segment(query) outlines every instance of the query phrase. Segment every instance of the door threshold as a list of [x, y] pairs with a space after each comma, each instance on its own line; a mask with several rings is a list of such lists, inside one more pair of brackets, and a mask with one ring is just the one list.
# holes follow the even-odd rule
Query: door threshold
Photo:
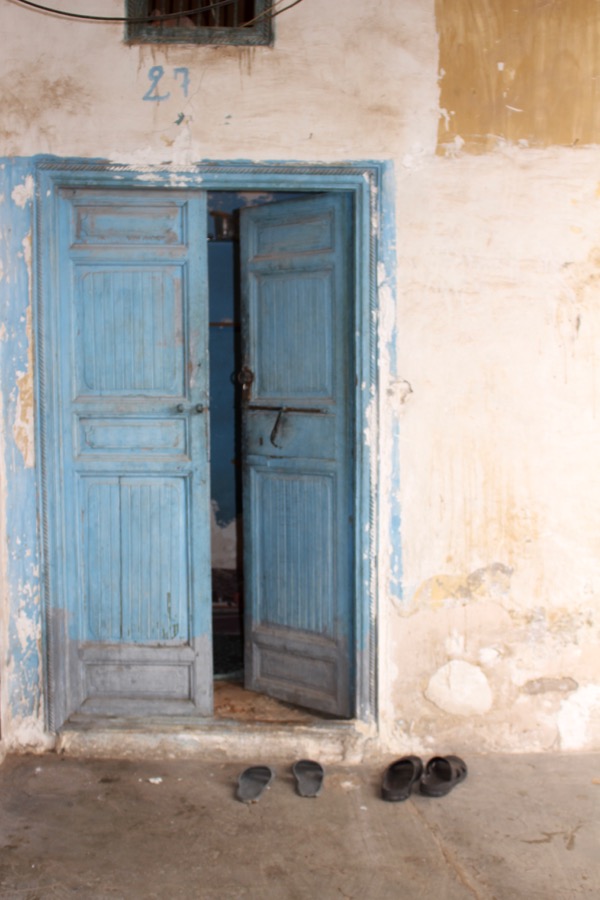
[[73, 716], [63, 727], [57, 737], [56, 752], [67, 757], [130, 759], [200, 758], [204, 760], [245, 762], [286, 760], [290, 762], [301, 757], [315, 758], [324, 763], [341, 763], [356, 764], [364, 761], [375, 747], [376, 729], [356, 720], [315, 719], [309, 723], [255, 722], [236, 721], [231, 719], [175, 717], [115, 718]]

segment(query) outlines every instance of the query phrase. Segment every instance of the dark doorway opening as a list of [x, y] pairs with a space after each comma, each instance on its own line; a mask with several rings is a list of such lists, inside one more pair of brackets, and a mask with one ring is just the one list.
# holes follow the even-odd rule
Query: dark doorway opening
[[245, 207], [257, 206], [305, 196], [301, 193], [279, 192], [275, 193], [213, 191], [208, 194], [209, 353], [210, 364], [211, 544], [213, 667], [215, 680], [242, 682], [244, 674], [244, 602], [241, 411], [242, 389], [237, 377], [241, 367], [241, 308], [239, 238], [239, 210]]
[[240, 404], [240, 388], [236, 377], [240, 367], [240, 304], [237, 211], [242, 202], [236, 193], [209, 193], [208, 204], [209, 341], [211, 430], [211, 545], [213, 661], [215, 679], [241, 679], [243, 675], [243, 596]]

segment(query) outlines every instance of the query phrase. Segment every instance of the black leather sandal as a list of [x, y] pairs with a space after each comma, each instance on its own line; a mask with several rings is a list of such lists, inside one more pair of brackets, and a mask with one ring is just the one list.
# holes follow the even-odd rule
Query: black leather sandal
[[382, 798], [389, 802], [395, 802], [407, 800], [414, 786], [420, 779], [423, 771], [423, 764], [419, 757], [411, 755], [399, 759], [389, 765], [384, 774], [381, 791]]
[[445, 796], [458, 784], [466, 778], [468, 772], [466, 763], [460, 757], [449, 755], [444, 757], [434, 757], [427, 762], [420, 784], [420, 792], [426, 796], [437, 797]]

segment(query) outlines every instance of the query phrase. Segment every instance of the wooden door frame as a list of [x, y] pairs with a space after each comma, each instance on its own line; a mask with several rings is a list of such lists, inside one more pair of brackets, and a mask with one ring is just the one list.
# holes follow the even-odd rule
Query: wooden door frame
[[55, 455], [56, 389], [45, 356], [45, 335], [48, 295], [53, 290], [58, 262], [44, 237], [56, 224], [56, 199], [59, 188], [180, 189], [209, 191], [314, 192], [346, 191], [352, 195], [354, 214], [354, 381], [355, 496], [354, 645], [354, 689], [357, 719], [377, 724], [377, 638], [376, 619], [378, 527], [377, 493], [379, 448], [378, 409], [377, 276], [381, 241], [389, 209], [382, 210], [381, 189], [387, 167], [379, 163], [337, 165], [282, 163], [263, 165], [244, 162], [205, 163], [180, 171], [175, 168], [153, 167], [138, 168], [80, 160], [44, 160], [37, 165], [35, 249], [36, 302], [35, 306], [36, 364], [36, 420], [38, 499], [42, 555], [42, 592], [44, 631], [44, 669], [47, 728], [55, 732], [55, 707], [67, 674], [61, 662], [60, 648], [70, 626], [57, 615], [52, 597], [57, 585], [49, 563], [49, 480], [52, 476], [50, 461]]

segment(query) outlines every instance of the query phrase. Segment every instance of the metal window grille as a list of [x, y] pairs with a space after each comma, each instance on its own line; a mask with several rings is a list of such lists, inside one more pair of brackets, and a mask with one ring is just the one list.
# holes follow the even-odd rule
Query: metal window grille
[[[271, 20], [267, 13], [272, 0], [231, 0], [225, 3], [221, 0], [126, 0], [126, 16], [131, 19], [166, 15], [170, 18], [141, 23], [129, 22], [126, 27], [126, 39], [132, 42], [166, 43], [165, 42], [254, 45], [271, 43], [272, 37]], [[202, 6], [204, 10], [192, 14], [187, 11]]]

